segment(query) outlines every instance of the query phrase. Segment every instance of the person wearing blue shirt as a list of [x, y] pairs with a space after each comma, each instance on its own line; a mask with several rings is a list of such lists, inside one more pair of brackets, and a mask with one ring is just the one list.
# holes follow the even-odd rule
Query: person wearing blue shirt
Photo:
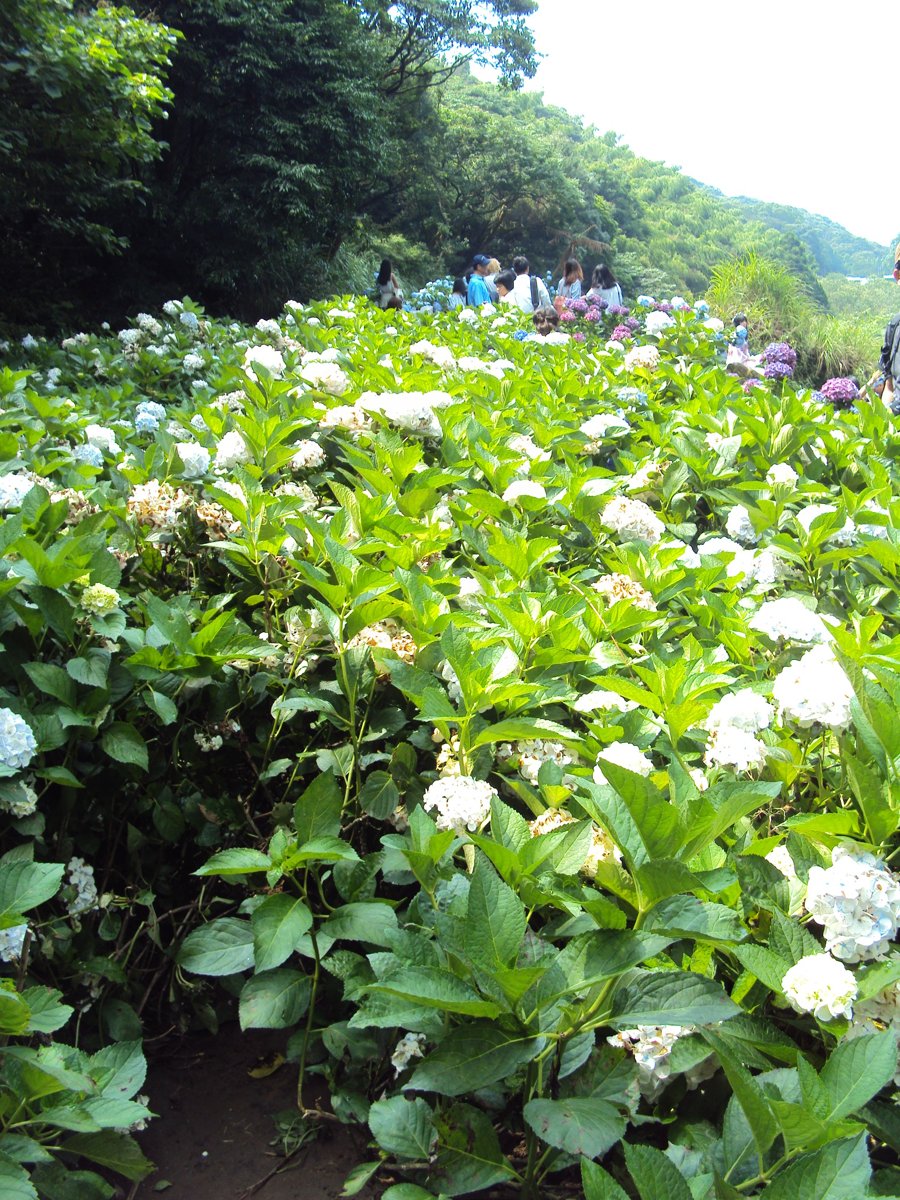
[[482, 254], [476, 254], [473, 259], [473, 271], [470, 277], [467, 289], [467, 302], [469, 306], [478, 307], [491, 301], [490, 293], [484, 279], [491, 259]]

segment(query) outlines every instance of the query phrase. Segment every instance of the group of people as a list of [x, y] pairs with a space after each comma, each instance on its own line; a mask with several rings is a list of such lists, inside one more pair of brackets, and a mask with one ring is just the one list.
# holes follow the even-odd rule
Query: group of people
[[466, 306], [479, 307], [484, 304], [509, 305], [527, 313], [533, 313], [540, 308], [554, 306], [560, 309], [566, 300], [595, 295], [605, 300], [610, 305], [623, 303], [622, 290], [608, 266], [601, 264], [594, 268], [589, 291], [584, 292], [584, 269], [575, 258], [566, 261], [553, 306], [546, 284], [540, 277], [531, 273], [530, 263], [525, 256], [515, 256], [510, 268], [502, 269], [499, 261], [484, 254], [475, 254], [469, 275], [455, 279], [449, 303], [452, 309]]

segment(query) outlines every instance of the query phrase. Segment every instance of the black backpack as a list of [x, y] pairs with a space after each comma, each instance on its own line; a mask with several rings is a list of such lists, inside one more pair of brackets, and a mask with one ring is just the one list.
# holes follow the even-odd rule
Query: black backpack
[[538, 285], [538, 280], [534, 275], [530, 275], [530, 292], [533, 309], [536, 310], [540, 307], [540, 303]]

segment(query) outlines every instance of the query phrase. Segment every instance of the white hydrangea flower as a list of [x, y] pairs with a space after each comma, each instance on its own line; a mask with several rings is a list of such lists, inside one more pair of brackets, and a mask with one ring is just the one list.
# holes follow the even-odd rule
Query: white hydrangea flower
[[121, 449], [116, 440], [116, 435], [111, 429], [95, 424], [89, 424], [84, 431], [87, 444], [94, 446], [104, 452], [111, 455], [120, 453]]
[[625, 354], [624, 364], [627, 370], [641, 369], [653, 372], [660, 364], [660, 353], [657, 347], [653, 345], [635, 346]]
[[596, 764], [593, 771], [594, 782], [601, 786], [608, 782], [602, 770], [602, 763], [605, 762], [620, 766], [643, 777], [648, 777], [653, 768], [652, 761], [635, 745], [622, 741], [618, 741], [606, 747], [598, 753]]
[[852, 1019], [854, 1001], [859, 993], [853, 973], [827, 953], [819, 953], [805, 956], [785, 973], [782, 982], [782, 991], [794, 1010], [800, 1013], [811, 1013], [818, 1021], [829, 1022], [842, 1018]]
[[98, 905], [98, 894], [94, 874], [94, 869], [90, 866], [81, 857], [72, 857], [67, 866], [69, 885], [75, 888], [76, 894], [68, 906], [68, 911], [71, 916], [76, 916], [93, 909]]
[[900, 925], [900, 883], [881, 861], [870, 854], [860, 851], [852, 853], [844, 846], [836, 846], [832, 853], [832, 864], [830, 868], [812, 867], [809, 872], [806, 905], [812, 920], [823, 926], [827, 950], [837, 958], [852, 963], [883, 957], [887, 953]]
[[454, 829], [458, 834], [479, 829], [489, 818], [491, 801], [497, 794], [494, 788], [485, 781], [466, 776], [445, 776], [428, 786], [424, 794], [422, 804], [426, 811], [434, 811], [438, 830]]
[[789, 464], [783, 463], [774, 463], [768, 470], [766, 474], [766, 482], [772, 487], [793, 487], [797, 482], [799, 478], [798, 474]]
[[444, 345], [436, 346], [427, 340], [423, 339], [412, 344], [409, 348], [408, 355], [417, 355], [443, 369], [450, 369], [454, 367], [456, 360], [450, 348]]
[[821, 617], [809, 608], [798, 597], [786, 596], [778, 599], [764, 602], [749, 622], [750, 627], [764, 634], [774, 641], [780, 640], [793, 641], [811, 645], [830, 640], [830, 635]]
[[678, 1040], [693, 1033], [693, 1027], [687, 1026], [641, 1026], [621, 1031], [606, 1039], [609, 1045], [625, 1050], [633, 1056], [638, 1069], [638, 1082], [642, 1094], [649, 1100], [656, 1099], [664, 1088], [671, 1073], [669, 1058], [673, 1047]]
[[580, 432], [593, 439], [622, 435], [628, 433], [631, 427], [626, 418], [614, 413], [598, 413], [581, 423], [579, 428]]
[[477, 312], [473, 308], [463, 307], [458, 310], [458, 320], [467, 324], [473, 324], [477, 322], [478, 318]]
[[513, 744], [503, 743], [498, 749], [497, 756], [500, 761], [517, 760], [518, 771], [524, 780], [537, 786], [540, 768], [546, 762], [551, 762], [561, 767], [565, 767], [576, 761], [575, 756], [560, 742], [538, 739], [519, 741]]
[[793, 860], [784, 843], [779, 843], [764, 858], [789, 880], [794, 880], [798, 878]]
[[526, 480], [515, 480], [509, 484], [503, 493], [501, 498], [504, 502], [512, 504], [518, 501], [521, 497], [525, 496], [537, 499], [546, 499], [546, 491], [542, 485], [534, 481], [525, 479]]
[[325, 429], [344, 428], [353, 436], [372, 429], [372, 422], [367, 413], [358, 405], [340, 405], [333, 408], [324, 413], [319, 422], [321, 428]]
[[577, 697], [572, 706], [575, 711], [583, 713], [589, 713], [597, 711], [612, 711], [622, 713], [630, 711], [638, 707], [637, 703], [626, 699], [611, 691], [599, 690], [594, 690]]
[[759, 536], [755, 530], [746, 507], [742, 505], [735, 505], [729, 512], [726, 522], [726, 532], [729, 537], [747, 546], [754, 546], [759, 542]]
[[706, 729], [713, 732], [727, 725], [751, 733], [756, 733], [770, 726], [774, 713], [772, 706], [759, 694], [748, 688], [726, 694], [712, 708], [705, 724]]
[[266, 345], [255, 345], [246, 348], [243, 358], [243, 368], [246, 375], [253, 380], [258, 379], [253, 369], [257, 365], [268, 371], [274, 378], [280, 378], [284, 375], [285, 367], [284, 358], [280, 351], [273, 347]]
[[0, 708], [0, 765], [12, 771], [20, 770], [28, 766], [34, 756], [37, 747], [37, 743], [32, 729], [22, 717], [7, 708]]
[[311, 387], [337, 397], [344, 395], [351, 387], [351, 381], [341, 367], [334, 362], [322, 361], [311, 361], [307, 359], [299, 371], [300, 375]]
[[190, 374], [195, 374], [203, 368], [204, 362], [202, 356], [192, 352], [184, 355], [183, 364], [184, 370]]
[[96, 583], [85, 588], [80, 599], [81, 607], [87, 611], [99, 615], [103, 615], [117, 608], [120, 603], [120, 596], [117, 590], [100, 583]]
[[22, 957], [28, 927], [27, 923], [14, 926], [0, 930], [0, 960], [10, 963], [17, 962]]
[[325, 453], [316, 441], [305, 439], [297, 443], [294, 448], [294, 454], [290, 461], [291, 469], [295, 471], [314, 470], [324, 465], [326, 458]]
[[35, 484], [29, 475], [19, 472], [13, 472], [0, 477], [0, 511], [8, 511], [20, 508], [22, 503]]
[[163, 305], [163, 311], [167, 316], [174, 317], [180, 314], [183, 308], [182, 302], [177, 300], [168, 300]]
[[219, 474], [232, 470], [235, 466], [249, 462], [251, 457], [250, 452], [241, 434], [236, 431], [229, 431], [223, 435], [217, 445], [215, 459], [215, 469]]
[[540, 448], [529, 435], [518, 434], [511, 437], [507, 443], [508, 448], [517, 454], [521, 455], [530, 460], [538, 459], [544, 461], [549, 458], [549, 454]]
[[732, 725], [722, 725], [711, 733], [704, 760], [709, 767], [730, 767], [739, 773], [763, 769], [766, 763], [766, 745], [751, 733]]
[[436, 411], [452, 403], [452, 398], [447, 392], [431, 391], [426, 393], [418, 392], [377, 394], [372, 392], [363, 393], [357, 402], [358, 406], [365, 411], [381, 413], [389, 422], [406, 431], [425, 437], [440, 438], [442, 430]]
[[616, 497], [603, 509], [602, 523], [611, 529], [624, 541], [644, 541], [651, 544], [659, 541], [665, 527], [650, 507], [642, 501], [625, 497]]
[[633, 604], [638, 608], [648, 611], [656, 611], [657, 605], [651, 593], [629, 576], [622, 573], [615, 572], [610, 574], [601, 576], [591, 584], [591, 589], [601, 594], [609, 605], [622, 601], [627, 601]]
[[184, 475], [188, 478], [196, 478], [204, 476], [209, 470], [211, 458], [210, 452], [206, 448], [195, 442], [178, 442], [175, 447], [177, 453], [182, 462]]
[[0, 799], [0, 810], [7, 812], [18, 819], [29, 816], [37, 810], [38, 797], [36, 791], [31, 785], [33, 777], [23, 779], [8, 781], [5, 793]]
[[814, 646], [799, 659], [787, 665], [774, 680], [772, 693], [783, 717], [805, 729], [817, 723], [835, 729], [845, 729], [851, 722], [850, 702], [854, 694], [849, 679], [836, 660], [831, 645], [826, 643]]
[[409, 1065], [412, 1060], [423, 1056], [426, 1039], [425, 1035], [421, 1033], [406, 1033], [399, 1041], [391, 1057], [391, 1062], [395, 1072], [395, 1076], [399, 1076]]
[[148, 525], [158, 528], [170, 527], [176, 523], [181, 512], [190, 502], [189, 496], [180, 489], [174, 489], [168, 484], [152, 479], [143, 484], [136, 485], [126, 503], [126, 509], [128, 516], [143, 525]]
[[272, 319], [259, 319], [254, 327], [260, 332], [274, 338], [279, 338], [281, 335], [281, 330], [276, 320]]
[[724, 329], [724, 323], [720, 318], [714, 317], [710, 317], [702, 322], [703, 327], [704, 327], [715, 333], [721, 333]]
[[666, 329], [674, 325], [674, 320], [669, 314], [659, 311], [654, 311], [647, 314], [645, 321], [645, 330], [648, 335], [654, 336], [658, 336]]

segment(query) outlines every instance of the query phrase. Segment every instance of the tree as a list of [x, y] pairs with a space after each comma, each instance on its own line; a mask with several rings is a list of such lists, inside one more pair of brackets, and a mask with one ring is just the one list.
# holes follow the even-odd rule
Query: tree
[[129, 8], [75, 8], [71, 0], [6, 0], [0, 11], [0, 250], [5, 270], [0, 310], [9, 320], [30, 321], [59, 313], [76, 290], [86, 249], [112, 253], [126, 246], [118, 220], [124, 207], [135, 202], [143, 189], [135, 169], [157, 158], [162, 147], [154, 134], [154, 122], [164, 116], [172, 94], [165, 85], [165, 76], [176, 41], [175, 32], [158, 23], [138, 18]]
[[247, 316], [281, 304], [291, 293], [308, 294], [317, 262], [332, 255], [352, 220], [367, 182], [378, 175], [384, 149], [386, 113], [377, 91], [378, 62], [355, 9], [339, 0], [160, 0], [158, 11], [185, 35], [171, 74], [176, 106], [169, 130], [170, 146], [154, 178], [152, 204], [140, 228], [144, 272], [150, 293], [183, 289], [216, 308]]

